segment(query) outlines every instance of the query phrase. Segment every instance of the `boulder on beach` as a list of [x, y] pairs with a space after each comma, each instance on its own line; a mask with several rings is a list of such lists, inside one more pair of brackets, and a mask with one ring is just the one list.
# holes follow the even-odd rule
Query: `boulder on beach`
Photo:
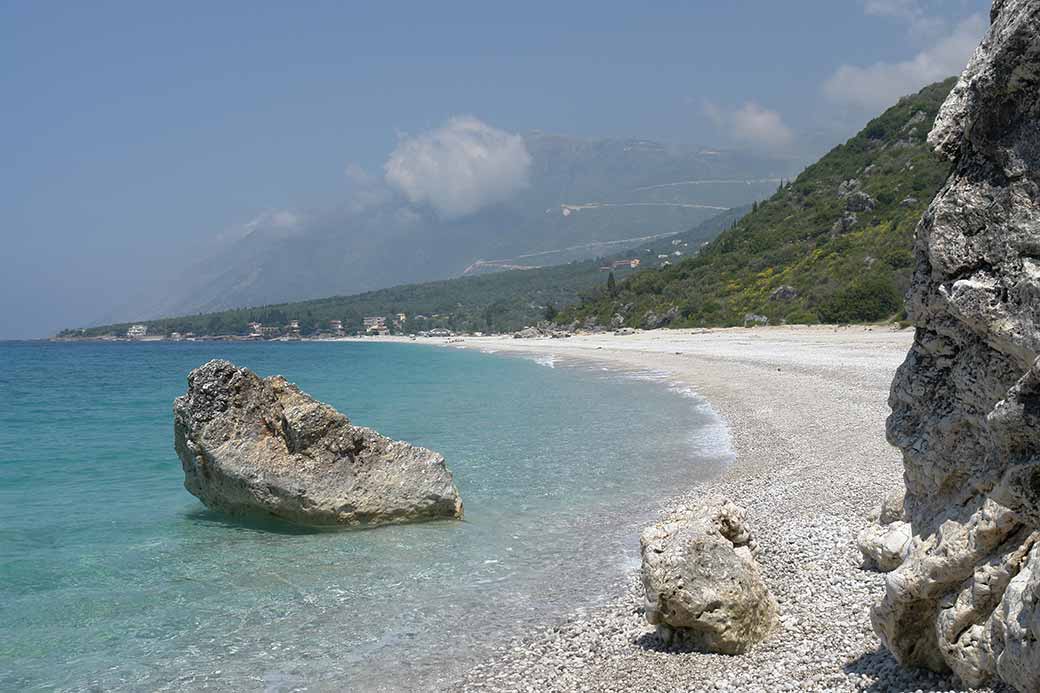
[[463, 504], [442, 456], [432, 451], [384, 437], [370, 429], [352, 425], [345, 415], [303, 393], [298, 387], [279, 376], [263, 378], [226, 360], [212, 360], [188, 374], [188, 392], [174, 401], [175, 447], [185, 474], [185, 488], [211, 509], [234, 515], [269, 515], [302, 525], [355, 527], [463, 517]]
[[953, 672], [971, 687], [1004, 682], [1022, 691], [1040, 691], [1040, 468], [1040, 83], [1040, 0], [996, 0], [990, 30], [940, 112], [928, 141], [954, 162], [953, 171], [923, 217], [916, 234], [916, 266], [908, 300], [908, 314], [916, 329], [915, 341], [892, 385], [887, 439], [902, 450], [905, 470], [905, 511], [913, 532], [905, 561], [886, 576], [886, 594], [871, 612], [874, 628], [885, 645], [903, 665]]
[[778, 605], [763, 581], [754, 558], [755, 546], [742, 508], [723, 498], [710, 498], [698, 507], [675, 514], [648, 528], [641, 534], [642, 580], [647, 600], [645, 614], [649, 623], [656, 626], [662, 640], [705, 651], [726, 654], [741, 654], [766, 636], [776, 624]]
[[670, 324], [679, 318], [680, 313], [677, 307], [671, 306], [669, 309], [659, 314], [649, 309], [643, 316], [642, 325], [643, 329], [657, 329]]
[[904, 520], [904, 492], [899, 492], [887, 498], [882, 504], [877, 519], [861, 531], [857, 538], [857, 545], [863, 557], [863, 568], [889, 573], [901, 564], [909, 551], [912, 534], [910, 524]]
[[542, 337], [542, 333], [538, 328], [531, 326], [527, 326], [513, 334], [513, 337], [519, 339], [530, 339]]

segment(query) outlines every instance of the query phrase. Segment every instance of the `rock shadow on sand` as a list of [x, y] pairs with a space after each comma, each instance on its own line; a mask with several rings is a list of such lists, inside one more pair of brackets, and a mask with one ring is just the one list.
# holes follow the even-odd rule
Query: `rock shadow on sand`
[[[941, 675], [924, 669], [905, 669], [899, 664], [888, 650], [880, 647], [873, 651], [864, 653], [841, 667], [845, 673], [868, 677], [873, 680], [870, 684], [860, 681], [861, 689], [865, 693], [938, 693], [961, 688], [952, 674]], [[996, 693], [1017, 693], [1014, 689], [998, 682], [987, 690]]]

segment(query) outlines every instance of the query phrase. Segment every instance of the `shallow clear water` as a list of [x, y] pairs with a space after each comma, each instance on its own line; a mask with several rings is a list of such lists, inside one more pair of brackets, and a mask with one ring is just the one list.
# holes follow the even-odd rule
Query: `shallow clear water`
[[[425, 690], [445, 683], [532, 624], [539, 624], [612, 595], [624, 573], [638, 564], [638, 528], [658, 511], [658, 503], [714, 471], [729, 457], [723, 426], [701, 400], [657, 383], [654, 373], [620, 375], [592, 365], [498, 356], [418, 345], [335, 343], [255, 344], [7, 344], [0, 348], [0, 690]], [[276, 524], [242, 524], [208, 511], [183, 489], [181, 468], [172, 446], [172, 399], [184, 391], [186, 371], [213, 357], [229, 358], [264, 375], [281, 373], [312, 395], [346, 412], [354, 422], [444, 453], [463, 496], [467, 520], [346, 532], [311, 532]]]

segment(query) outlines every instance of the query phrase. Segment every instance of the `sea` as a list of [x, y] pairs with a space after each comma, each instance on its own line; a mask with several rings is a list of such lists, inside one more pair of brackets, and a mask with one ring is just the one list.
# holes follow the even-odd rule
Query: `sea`
[[[197, 342], [125, 343], [6, 342], [0, 350], [0, 691], [398, 691], [447, 689], [465, 670], [537, 628], [612, 599], [639, 564], [638, 531], [657, 516], [667, 500], [716, 474], [732, 457], [725, 427], [703, 399], [654, 372], [623, 372], [580, 361], [502, 355], [433, 345], [350, 342], [242, 343]], [[172, 399], [185, 391], [188, 371], [212, 358], [225, 358], [264, 375], [279, 374], [348, 415], [354, 423], [443, 453], [465, 503], [465, 519], [353, 531], [317, 531], [273, 521], [240, 521], [208, 510], [182, 487], [183, 473], [173, 447]]]

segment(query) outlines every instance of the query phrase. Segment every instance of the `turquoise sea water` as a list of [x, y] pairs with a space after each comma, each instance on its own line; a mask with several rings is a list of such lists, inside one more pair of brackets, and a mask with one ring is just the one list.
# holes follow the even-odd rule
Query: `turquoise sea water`
[[[531, 625], [542, 624], [612, 595], [624, 573], [638, 565], [638, 529], [658, 512], [658, 504], [728, 460], [724, 428], [701, 400], [658, 383], [654, 373], [616, 374], [591, 364], [557, 363], [417, 345], [337, 343], [247, 344], [190, 343], [110, 344], [0, 343], [0, 690], [429, 690], [445, 684]], [[351, 532], [311, 532], [277, 524], [242, 524], [208, 511], [182, 488], [182, 473], [172, 445], [172, 399], [184, 391], [187, 371], [214, 357], [224, 357], [264, 375], [279, 373], [347, 414], [354, 422], [444, 453], [465, 502], [466, 520]]]

